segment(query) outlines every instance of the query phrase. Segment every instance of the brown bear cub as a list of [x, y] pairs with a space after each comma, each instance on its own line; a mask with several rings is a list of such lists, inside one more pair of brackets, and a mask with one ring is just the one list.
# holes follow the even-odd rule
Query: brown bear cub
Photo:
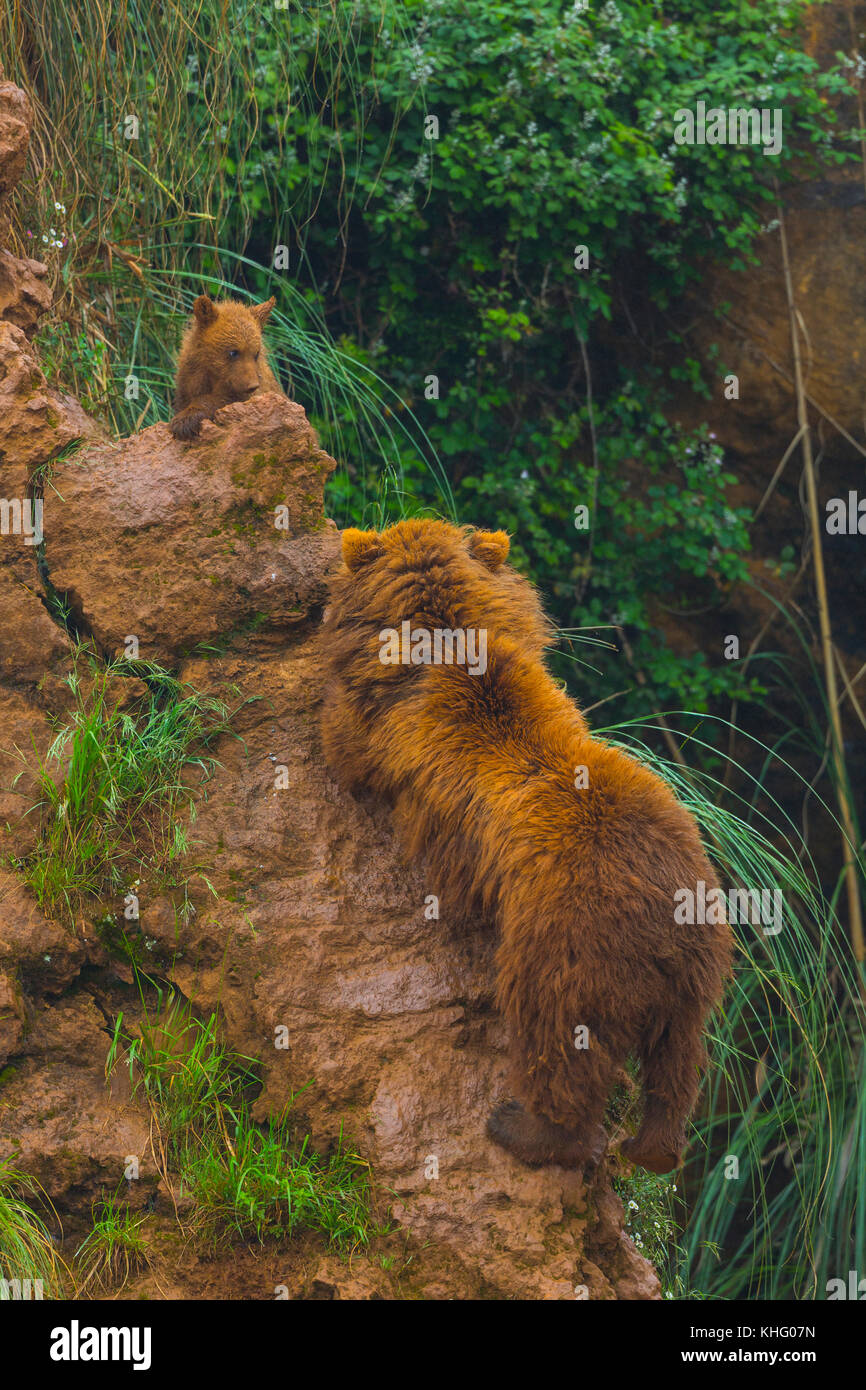
[[168, 427], [176, 439], [189, 440], [199, 434], [203, 420], [212, 418], [221, 406], [246, 400], [258, 392], [280, 392], [281, 388], [269, 365], [261, 331], [276, 303], [273, 297], [261, 304], [250, 306], [231, 300], [215, 302], [206, 296], [199, 296], [194, 302], [193, 313], [184, 334], [176, 372], [174, 403], [175, 414]]
[[348, 530], [343, 535], [343, 565], [333, 579], [323, 635], [328, 673], [322, 720], [325, 755], [334, 774], [350, 789], [368, 788], [390, 800], [407, 849], [427, 862], [431, 889], [450, 912], [470, 907], [498, 923], [497, 1002], [509, 1029], [513, 1095], [487, 1121], [490, 1136], [526, 1163], [579, 1167], [599, 1161], [607, 1142], [602, 1115], [617, 1073], [630, 1053], [640, 1061], [644, 1098], [641, 1130], [621, 1146], [628, 1159], [658, 1173], [677, 1166], [704, 1056], [702, 1030], [730, 972], [732, 945], [728, 924], [688, 926], [675, 921], [676, 891], [716, 885], [693, 818], [659, 777], [626, 753], [592, 737], [583, 715], [547, 674], [541, 658], [550, 630], [531, 585], [504, 565], [510, 545], [504, 532], [466, 531], [436, 520], [408, 520], [379, 533]]

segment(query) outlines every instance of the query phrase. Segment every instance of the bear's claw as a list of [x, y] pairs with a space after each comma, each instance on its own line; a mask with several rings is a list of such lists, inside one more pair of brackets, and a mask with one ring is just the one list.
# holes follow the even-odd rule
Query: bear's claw
[[169, 423], [169, 429], [175, 439], [182, 441], [188, 441], [198, 436], [204, 419], [209, 418], [204, 412], [197, 411], [188, 413], [183, 412], [172, 419]]

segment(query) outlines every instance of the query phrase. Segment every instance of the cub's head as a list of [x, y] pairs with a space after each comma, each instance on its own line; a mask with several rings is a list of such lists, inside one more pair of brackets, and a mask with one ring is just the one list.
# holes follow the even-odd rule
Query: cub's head
[[414, 627], [432, 629], [485, 629], [489, 640], [502, 636], [521, 646], [528, 656], [538, 657], [551, 638], [551, 630], [533, 586], [508, 565], [509, 539], [505, 532], [460, 528], [438, 520], [412, 519], [401, 522], [381, 532], [348, 529], [342, 535], [343, 566], [332, 582], [327, 624], [333, 631], [353, 631], [368, 638], [383, 629], [397, 629], [407, 619]]
[[260, 368], [263, 349], [262, 330], [275, 304], [274, 296], [261, 304], [250, 306], [231, 300], [215, 302], [206, 296], [199, 296], [193, 304], [193, 317], [188, 330], [188, 338], [197, 363], [206, 368], [211, 379], [211, 389], [221, 393], [230, 401], [247, 400], [261, 385]]

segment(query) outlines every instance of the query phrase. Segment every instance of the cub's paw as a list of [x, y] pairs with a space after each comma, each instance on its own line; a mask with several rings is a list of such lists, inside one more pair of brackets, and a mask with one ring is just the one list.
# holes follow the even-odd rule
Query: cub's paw
[[629, 1161], [653, 1173], [665, 1174], [677, 1169], [681, 1160], [681, 1151], [673, 1149], [663, 1144], [642, 1141], [639, 1135], [624, 1140], [620, 1146], [621, 1153]]
[[516, 1099], [501, 1103], [491, 1114], [487, 1123], [487, 1133], [491, 1139], [530, 1167], [553, 1165], [584, 1169], [597, 1166], [607, 1146], [607, 1135], [601, 1125], [594, 1125], [584, 1132], [569, 1129], [528, 1111]]
[[199, 435], [203, 421], [210, 417], [205, 411], [188, 409], [175, 416], [169, 423], [169, 428], [174, 438], [180, 441], [188, 441]]

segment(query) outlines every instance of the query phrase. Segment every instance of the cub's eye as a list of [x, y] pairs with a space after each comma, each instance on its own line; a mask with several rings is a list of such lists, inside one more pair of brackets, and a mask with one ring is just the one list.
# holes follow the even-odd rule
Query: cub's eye
[[256, 351], [254, 355], [254, 361], [258, 361], [260, 356], [260, 352]]
[[238, 358], [240, 354], [238, 349], [229, 349], [227, 352], [227, 356], [229, 360], [232, 360]]

